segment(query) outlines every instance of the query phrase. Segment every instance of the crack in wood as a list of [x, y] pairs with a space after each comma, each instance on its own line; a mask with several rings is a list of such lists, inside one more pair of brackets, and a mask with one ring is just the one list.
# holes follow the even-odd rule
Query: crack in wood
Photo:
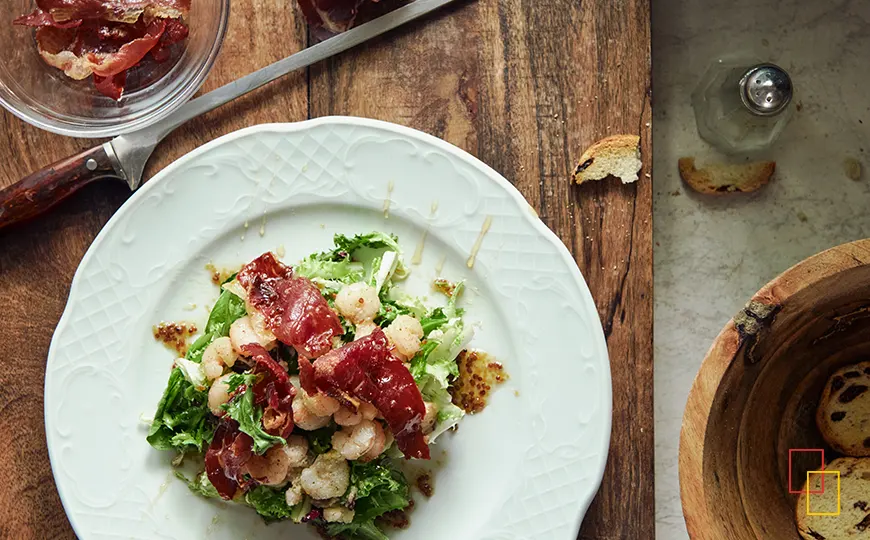
[[605, 317], [603, 326], [605, 338], [608, 341], [613, 330], [615, 315], [617, 310], [621, 305], [624, 292], [631, 267], [631, 259], [634, 252], [634, 227], [636, 218], [636, 183], [633, 189], [635, 192], [635, 197], [632, 198], [630, 228], [628, 252], [625, 262], [625, 269], [620, 278], [617, 290], [609, 306], [608, 311]]

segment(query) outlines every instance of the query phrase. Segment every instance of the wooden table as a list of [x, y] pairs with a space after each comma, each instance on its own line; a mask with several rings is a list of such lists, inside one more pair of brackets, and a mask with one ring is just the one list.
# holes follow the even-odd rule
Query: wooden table
[[[395, 122], [431, 133], [474, 154], [512, 181], [572, 252], [596, 299], [611, 356], [614, 401], [612, 446], [602, 488], [585, 519], [579, 538], [599, 539], [652, 538], [654, 533], [653, 446], [652, 251], [650, 63], [649, 0], [581, 3], [577, 0], [464, 0], [452, 8], [318, 66], [278, 81], [175, 132], [155, 153], [148, 170], [149, 177], [181, 155], [214, 138], [240, 128], [264, 122], [290, 122], [326, 115], [356, 115]], [[0, 431], [5, 435], [0, 450], [0, 538], [73, 538], [52, 479], [43, 427], [43, 377], [50, 337], [63, 309], [73, 273], [97, 232], [130, 194], [124, 185], [109, 182], [89, 186], [51, 214], [35, 222], [0, 233], [0, 336]], [[211, 89], [303, 48], [309, 35], [290, 0], [235, 0], [228, 38], [204, 90]], [[4, 112], [0, 120], [1, 188], [26, 174], [91, 145], [92, 141], [69, 139], [38, 131]], [[608, 134], [639, 133], [644, 164], [640, 182], [625, 186], [613, 180], [572, 187], [570, 174], [585, 147]]]

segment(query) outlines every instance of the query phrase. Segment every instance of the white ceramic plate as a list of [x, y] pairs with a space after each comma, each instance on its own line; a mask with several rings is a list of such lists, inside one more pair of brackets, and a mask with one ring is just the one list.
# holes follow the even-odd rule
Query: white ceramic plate
[[[285, 249], [288, 263], [330, 246], [333, 234], [381, 230], [397, 233], [409, 259], [426, 231], [422, 263], [413, 267], [406, 288], [425, 295], [442, 259], [444, 277], [468, 280], [470, 290], [465, 300], [469, 318], [480, 324], [473, 344], [494, 354], [504, 363], [512, 379], [496, 393], [484, 413], [465, 419], [457, 433], [440, 438], [435, 456], [443, 463], [435, 479], [435, 496], [418, 503], [410, 529], [395, 533], [395, 539], [575, 539], [581, 520], [601, 481], [609, 443], [611, 415], [611, 379], [605, 342], [593, 300], [568, 250], [542, 223], [518, 191], [493, 170], [466, 153], [436, 138], [400, 126], [354, 118], [326, 118], [296, 124], [256, 126], [218, 139], [175, 162], [140, 189], [109, 222], [84, 257], [73, 282], [68, 303], [51, 343], [45, 385], [45, 420], [49, 453], [60, 497], [77, 535], [84, 540], [103, 538], [317, 538], [308, 528], [285, 523], [267, 526], [250, 510], [196, 497], [170, 472], [170, 454], [150, 448], [140, 416], [152, 414], [165, 386], [174, 355], [152, 338], [151, 327], [162, 320], [205, 322], [208, 306], [218, 295], [204, 267], [210, 260], [219, 266], [237, 266], [268, 250]], [[488, 216], [492, 219], [472, 269], [465, 264]]]

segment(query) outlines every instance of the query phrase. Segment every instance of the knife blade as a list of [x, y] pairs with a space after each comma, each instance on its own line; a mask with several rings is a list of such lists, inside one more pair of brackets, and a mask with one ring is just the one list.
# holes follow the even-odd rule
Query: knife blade
[[0, 229], [40, 215], [88, 183], [102, 178], [117, 178], [125, 181], [133, 192], [142, 184], [145, 167], [156, 146], [173, 131], [190, 120], [234, 100], [283, 76], [331, 57], [423, 16], [455, 1], [451, 0], [416, 0], [408, 4], [368, 22], [307, 48], [188, 102], [171, 115], [150, 126], [115, 138], [108, 142], [56, 163], [23, 179], [0, 192]]

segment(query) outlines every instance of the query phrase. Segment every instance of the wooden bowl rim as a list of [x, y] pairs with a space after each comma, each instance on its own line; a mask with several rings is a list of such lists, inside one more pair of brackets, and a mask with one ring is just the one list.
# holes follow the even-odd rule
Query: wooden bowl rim
[[[703, 455], [704, 437], [713, 402], [722, 379], [735, 358], [743, 339], [733, 317], [715, 339], [703, 361], [690, 390], [683, 416], [679, 447], [679, 470], [680, 492], [683, 513], [689, 536], [694, 540], [717, 538], [706, 504], [707, 497], [703, 480]], [[756, 293], [744, 309], [736, 317], [744, 315], [753, 303], [779, 307], [792, 296], [826, 278], [870, 264], [870, 239], [863, 239], [834, 247], [812, 256], [796, 264], [769, 282]], [[701, 434], [692, 438], [690, 434]]]

